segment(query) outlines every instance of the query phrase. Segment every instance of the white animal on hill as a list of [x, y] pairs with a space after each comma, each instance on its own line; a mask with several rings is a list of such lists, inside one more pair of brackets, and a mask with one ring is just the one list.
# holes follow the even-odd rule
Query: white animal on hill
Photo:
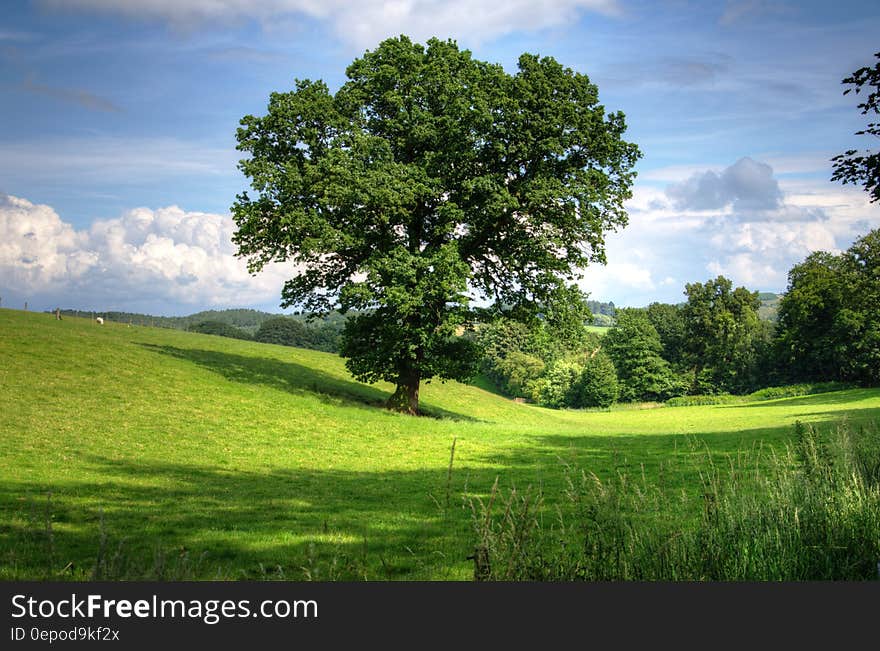
[[98, 324], [103, 325], [104, 323], [104, 321], [102, 317], [97, 317], [96, 320]]

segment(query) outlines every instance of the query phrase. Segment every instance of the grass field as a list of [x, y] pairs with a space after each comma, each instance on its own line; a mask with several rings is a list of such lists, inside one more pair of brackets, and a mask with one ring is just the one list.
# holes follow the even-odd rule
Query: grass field
[[387, 412], [379, 406], [392, 388], [388, 385], [367, 386], [350, 380], [341, 359], [330, 354], [169, 330], [110, 324], [2, 309], [0, 321], [0, 579], [90, 579], [98, 559], [111, 575], [131, 577], [290, 579], [471, 579], [474, 529], [466, 496], [487, 496], [497, 478], [499, 487], [544, 490], [547, 510], [563, 485], [566, 464], [607, 476], [623, 472], [665, 480], [686, 493], [699, 491], [699, 475], [709, 454], [716, 462], [759, 445], [779, 445], [790, 439], [796, 420], [824, 427], [842, 418], [855, 422], [880, 418], [880, 389], [853, 390], [736, 405], [615, 409], [607, 412], [554, 411], [510, 401], [477, 386], [431, 383], [422, 387], [423, 407], [430, 417], [414, 418]]

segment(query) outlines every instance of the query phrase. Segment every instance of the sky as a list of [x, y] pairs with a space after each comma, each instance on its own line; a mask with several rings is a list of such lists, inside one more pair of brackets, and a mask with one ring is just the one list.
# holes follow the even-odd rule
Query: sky
[[642, 149], [626, 227], [606, 236], [608, 265], [585, 268], [581, 286], [593, 298], [625, 307], [684, 300], [684, 285], [722, 275], [753, 290], [783, 292], [789, 269], [815, 250], [838, 252], [880, 224], [880, 209], [860, 187], [831, 182], [831, 157], [848, 149], [877, 146], [853, 134], [867, 123], [840, 81], [861, 66], [873, 65], [880, 46], [880, 4], [873, 2], [561, 0], [411, 0], [343, 2], [339, 0], [6, 0], [0, 20], [0, 307], [135, 311], [171, 315], [231, 307], [251, 307], [279, 313], [281, 284], [296, 271], [289, 265], [275, 264], [252, 276], [235, 253], [230, 205], [249, 184], [237, 168], [236, 130], [243, 115], [264, 115], [270, 92], [291, 90], [295, 79], [323, 79], [333, 91], [345, 82], [345, 67], [387, 37], [404, 34], [421, 43], [433, 36], [453, 39], [479, 59], [502, 64], [511, 74], [524, 51], [550, 57], [591, 78], [606, 109], [626, 114], [626, 138]]

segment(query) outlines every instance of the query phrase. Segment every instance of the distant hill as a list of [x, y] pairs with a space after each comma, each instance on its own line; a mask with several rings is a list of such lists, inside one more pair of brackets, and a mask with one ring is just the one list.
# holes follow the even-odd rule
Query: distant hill
[[769, 292], [759, 292], [759, 300], [761, 301], [761, 305], [758, 311], [758, 314], [761, 319], [767, 320], [772, 322], [776, 322], [778, 315], [778, 307], [782, 295]]
[[[427, 418], [404, 417], [381, 408], [395, 387], [384, 382], [369, 385], [355, 381], [338, 355], [159, 328], [129, 327], [0, 308], [0, 560], [0, 581], [93, 581], [101, 567], [101, 580], [277, 580], [472, 580], [475, 565], [466, 559], [479, 541], [466, 500], [499, 487], [499, 503], [510, 504], [511, 486], [546, 486], [536, 517], [577, 517], [582, 513], [564, 490], [573, 474], [567, 468], [591, 468], [599, 478], [638, 478], [639, 486], [661, 486], [671, 497], [636, 513], [641, 522], [660, 531], [696, 531], [704, 519], [705, 487], [693, 478], [718, 471], [712, 461], [730, 455], [736, 462], [736, 488], [751, 498], [766, 487], [757, 472], [738, 472], [755, 452], [797, 443], [792, 423], [807, 420], [824, 435], [841, 416], [868, 432], [880, 415], [880, 389], [862, 389], [759, 403], [597, 411], [549, 409], [517, 403], [476, 387], [452, 381], [424, 383], [420, 393]], [[682, 454], [694, 432], [713, 432], [698, 441], [705, 454]], [[873, 555], [861, 580], [876, 576]], [[867, 534], [848, 547], [863, 553]]]
[[[223, 323], [240, 329], [253, 336], [265, 321], [276, 317], [283, 316], [303, 321], [308, 320], [308, 314], [280, 314], [251, 309], [206, 310], [185, 316], [161, 316], [120, 311], [103, 311], [64, 309], [62, 315], [83, 317], [100, 316], [107, 321], [122, 323], [185, 330], [204, 322]], [[326, 322], [337, 324], [344, 322], [345, 316], [335, 312], [323, 317], [316, 318], [317, 322]]]
[[[309, 315], [302, 313], [284, 315], [252, 309], [237, 308], [221, 310], [207, 310], [184, 316], [161, 316], [120, 311], [102, 311], [67, 309], [61, 310], [62, 315], [85, 317], [100, 316], [107, 321], [182, 330], [188, 330], [204, 322], [221, 323], [237, 328], [252, 336], [256, 333], [264, 322], [275, 317], [283, 316], [302, 321], [309, 321]], [[587, 304], [594, 318], [593, 326], [606, 327], [613, 325], [616, 308], [614, 302], [604, 302], [589, 300]], [[758, 313], [761, 318], [775, 322], [781, 295], [762, 291], [758, 296], [762, 303]], [[310, 323], [332, 325], [336, 330], [341, 330], [346, 317], [338, 312], [333, 312], [325, 316], [313, 319]]]
[[161, 316], [139, 313], [133, 313], [121, 311], [100, 311], [68, 309], [63, 309], [61, 315], [86, 317], [94, 315], [102, 317], [107, 321], [182, 330], [186, 330], [193, 326], [206, 321], [223, 323], [238, 328], [253, 335], [264, 321], [279, 315], [251, 309], [234, 309], [201, 311], [190, 315], [177, 317]]
[[[346, 317], [336, 311], [322, 317], [310, 318], [309, 314], [277, 314], [251, 309], [206, 310], [185, 316], [173, 317], [115, 311], [106, 312], [65, 309], [60, 312], [65, 316], [93, 318], [101, 317], [107, 322], [189, 331], [241, 339], [251, 339], [336, 353], [339, 348], [339, 338], [344, 327]], [[267, 328], [278, 326], [271, 321], [288, 319], [303, 324], [292, 329], [281, 339], [269, 337], [261, 328], [265, 323]]]

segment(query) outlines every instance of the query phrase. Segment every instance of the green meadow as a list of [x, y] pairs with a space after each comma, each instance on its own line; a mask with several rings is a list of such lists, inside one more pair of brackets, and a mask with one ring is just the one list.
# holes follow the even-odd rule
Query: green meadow
[[[380, 406], [393, 387], [352, 381], [341, 358], [331, 354], [171, 330], [109, 323], [102, 326], [88, 320], [3, 309], [0, 313], [0, 579], [75, 579], [104, 578], [468, 580], [474, 575], [475, 503], [489, 500], [492, 489], [541, 492], [548, 519], [560, 507], [568, 468], [582, 469], [608, 479], [624, 475], [662, 482], [685, 495], [699, 495], [708, 464], [721, 467], [758, 449], [781, 448], [792, 439], [797, 420], [825, 430], [842, 420], [855, 424], [880, 418], [880, 389], [860, 389], [741, 404], [676, 407], [641, 405], [602, 411], [556, 411], [510, 401], [479, 381], [472, 385], [432, 382], [422, 387], [423, 418], [387, 412]], [[664, 519], [693, 517], [684, 499], [680, 511], [656, 514]]]

